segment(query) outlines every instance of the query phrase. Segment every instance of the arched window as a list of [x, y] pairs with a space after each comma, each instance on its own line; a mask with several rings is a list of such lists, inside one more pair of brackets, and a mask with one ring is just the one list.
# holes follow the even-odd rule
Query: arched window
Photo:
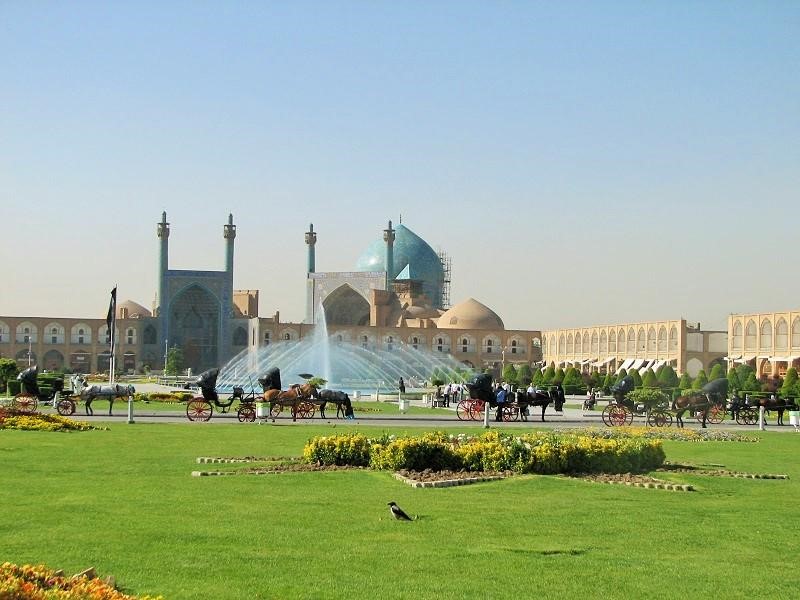
[[269, 331], [265, 331], [263, 337], [263, 345], [266, 346], [270, 345], [271, 341], [271, 332]]
[[648, 351], [655, 352], [657, 348], [657, 343], [656, 332], [654, 328], [650, 327], [648, 331], [647, 338], [647, 343]]
[[566, 348], [566, 354], [570, 355], [574, 354], [574, 348], [575, 350], [573, 336], [570, 332], [567, 337]]
[[661, 326], [658, 333], [658, 351], [667, 351], [667, 331], [665, 327]]
[[362, 348], [367, 349], [368, 347], [368, 337], [364, 335], [364, 336], [361, 337], [361, 344]]
[[595, 356], [599, 353], [599, 337], [596, 331], [592, 333], [591, 342], [591, 348], [590, 353]]
[[132, 345], [136, 343], [136, 330], [133, 328], [127, 328], [126, 331], [126, 342], [128, 345]]
[[646, 349], [646, 339], [645, 332], [644, 328], [640, 327], [637, 333], [637, 352], [644, 352]]
[[796, 318], [792, 323], [792, 327], [791, 344], [792, 348], [800, 348], [800, 318]]
[[461, 350], [464, 354], [468, 352], [468, 342], [467, 338], [462, 338], [461, 342], [461, 346], [462, 346]]
[[771, 322], [767, 318], [761, 324], [761, 331], [760, 348], [763, 350], [770, 350], [772, 347], [772, 326]]
[[386, 342], [387, 344], [387, 350], [392, 352], [393, 348], [393, 336], [389, 335], [391, 336], [387, 336]]
[[608, 354], [608, 338], [607, 334], [605, 330], [603, 330], [600, 335], [599, 348], [599, 352], [602, 354]]
[[678, 346], [678, 332], [676, 326], [671, 326], [669, 333], [669, 351], [672, 352], [676, 351]]
[[583, 351], [583, 347], [582, 338], [579, 332], [575, 336], [575, 354], [581, 354]]
[[609, 333], [609, 353], [617, 353], [617, 338], [616, 333], [613, 329]]
[[741, 350], [743, 338], [742, 333], [743, 332], [742, 325], [741, 321], [736, 321], [733, 327], [733, 331], [732, 348], [735, 350]]
[[512, 340], [510, 345], [511, 347], [511, 354], [516, 354], [517, 352], [517, 347], [518, 345], [516, 340]]
[[582, 353], [588, 353], [590, 349], [590, 345], [589, 336], [588, 332], [584, 332], [582, 338]]
[[756, 325], [754, 321], [751, 320], [747, 322], [745, 329], [745, 350], [755, 350], [756, 346]]
[[563, 334], [561, 334], [559, 338], [557, 350], [557, 354], [561, 354], [565, 352], [565, 338]]
[[418, 349], [419, 343], [419, 338], [415, 336], [413, 337], [412, 338], [412, 346], [415, 350]]
[[626, 352], [630, 354], [634, 354], [636, 347], [636, 343], [635, 332], [631, 327], [628, 331], [627, 341]]
[[291, 334], [287, 332], [287, 333], [284, 334], [284, 340], [291, 340]]
[[784, 350], [788, 349], [788, 325], [785, 319], [780, 318], [777, 323], [775, 329], [775, 342], [776, 348]]

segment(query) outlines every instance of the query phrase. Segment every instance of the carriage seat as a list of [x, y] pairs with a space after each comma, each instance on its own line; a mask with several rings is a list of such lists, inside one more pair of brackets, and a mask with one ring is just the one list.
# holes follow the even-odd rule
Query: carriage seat
[[244, 391], [243, 387], [235, 386], [234, 385], [233, 390], [232, 398], [236, 399], [240, 399], [244, 397]]

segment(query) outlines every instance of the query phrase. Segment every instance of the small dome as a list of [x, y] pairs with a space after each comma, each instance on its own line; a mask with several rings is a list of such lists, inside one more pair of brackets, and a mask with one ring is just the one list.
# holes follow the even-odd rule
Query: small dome
[[130, 300], [125, 300], [125, 301], [117, 305], [117, 318], [140, 318], [151, 317], [152, 315], [150, 311], [141, 305]]
[[437, 328], [442, 329], [504, 329], [504, 324], [498, 315], [486, 306], [472, 298], [454, 306], [442, 314], [439, 318], [437, 324]]

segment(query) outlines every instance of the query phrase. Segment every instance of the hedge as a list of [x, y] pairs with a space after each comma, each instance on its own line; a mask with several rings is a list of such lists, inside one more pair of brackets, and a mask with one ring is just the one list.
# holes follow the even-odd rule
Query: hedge
[[351, 434], [312, 438], [305, 446], [303, 456], [306, 462], [324, 465], [339, 465], [368, 466], [381, 470], [422, 470], [513, 471], [519, 473], [617, 473], [650, 471], [662, 465], [665, 457], [661, 441], [641, 438], [609, 439], [562, 432], [534, 432], [518, 436], [497, 432], [489, 432], [477, 437], [448, 436], [440, 431], [415, 437], [371, 439], [359, 434]]

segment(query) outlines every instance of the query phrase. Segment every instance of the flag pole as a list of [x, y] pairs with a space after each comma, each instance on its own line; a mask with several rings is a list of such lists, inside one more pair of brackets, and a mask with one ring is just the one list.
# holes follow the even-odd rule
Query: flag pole
[[107, 319], [107, 325], [110, 331], [110, 340], [109, 383], [113, 385], [114, 384], [115, 362], [115, 355], [114, 348], [115, 342], [116, 308], [116, 300], [117, 286], [115, 283], [115, 286], [111, 292], [111, 299]]

